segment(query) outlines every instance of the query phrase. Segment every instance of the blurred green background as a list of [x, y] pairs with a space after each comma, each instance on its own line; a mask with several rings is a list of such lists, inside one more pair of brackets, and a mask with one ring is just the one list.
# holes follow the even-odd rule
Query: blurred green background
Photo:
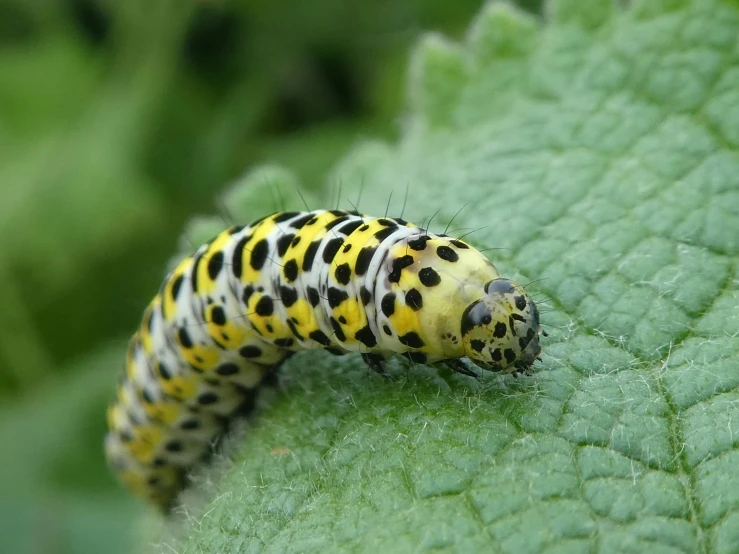
[[[460, 39], [481, 0], [252, 1], [127, 0], [0, 0], [0, 399], [0, 535], [5, 553], [131, 552], [137, 520], [146, 509], [119, 488], [107, 471], [101, 451], [105, 407], [113, 393], [128, 337], [157, 286], [185, 221], [194, 214], [215, 212], [214, 200], [220, 190], [257, 163], [280, 163], [294, 170], [308, 189], [319, 189], [331, 164], [356, 141], [368, 136], [393, 141], [401, 126], [405, 103], [405, 72], [409, 49], [421, 31], [435, 30]], [[519, 1], [524, 8], [537, 14], [539, 0]]]

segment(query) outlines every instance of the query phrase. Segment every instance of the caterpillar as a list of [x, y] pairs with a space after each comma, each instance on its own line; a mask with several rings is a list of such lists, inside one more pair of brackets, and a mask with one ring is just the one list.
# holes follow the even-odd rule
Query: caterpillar
[[398, 353], [417, 363], [441, 363], [464, 375], [477, 375], [462, 357], [484, 370], [512, 373], [528, 372], [539, 355], [541, 330], [537, 306], [521, 284], [502, 278], [490, 260], [463, 240], [427, 231], [399, 218], [365, 216], [356, 211], [320, 210], [276, 213], [248, 224], [225, 230], [181, 262], [166, 277], [157, 295], [149, 304], [127, 350], [125, 369], [107, 413], [106, 456], [115, 475], [135, 494], [168, 511], [182, 488], [188, 471], [207, 456], [234, 416], [252, 411], [260, 385], [273, 379], [279, 365], [297, 350], [324, 349], [336, 354], [359, 352], [369, 368], [382, 373], [386, 359]]

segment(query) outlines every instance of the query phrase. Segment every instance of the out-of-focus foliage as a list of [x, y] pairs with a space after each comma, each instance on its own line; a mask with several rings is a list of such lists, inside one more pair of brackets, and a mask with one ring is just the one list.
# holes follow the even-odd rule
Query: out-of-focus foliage
[[[156, 289], [183, 222], [197, 212], [211, 213], [216, 192], [257, 162], [279, 162], [294, 169], [308, 188], [322, 187], [328, 166], [356, 139], [366, 135], [393, 138], [404, 111], [403, 84], [408, 48], [421, 30], [436, 29], [457, 37], [482, 3], [478, 0], [361, 1], [319, 0], [312, 2], [260, 1], [105, 0], [0, 0], [0, 396], [3, 405], [0, 414], [0, 531], [5, 552], [126, 552], [132, 516], [140, 508], [118, 489], [106, 471], [100, 449], [105, 404], [112, 394], [127, 335], [134, 329], [142, 309]], [[536, 13], [537, 0], [520, 3]]]

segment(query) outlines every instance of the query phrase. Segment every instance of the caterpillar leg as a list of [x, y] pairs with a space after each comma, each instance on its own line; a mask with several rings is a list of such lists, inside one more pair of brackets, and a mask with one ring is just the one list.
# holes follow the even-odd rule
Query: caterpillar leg
[[362, 359], [369, 368], [379, 374], [385, 374], [385, 357], [379, 354], [364, 353], [361, 355]]
[[280, 383], [279, 379], [280, 373], [284, 365], [295, 353], [294, 351], [287, 351], [283, 359], [278, 362], [274, 365], [266, 372], [260, 385], [275, 388], [279, 387]]
[[[529, 376], [533, 374], [532, 366], [528, 365], [524, 363], [517, 363], [513, 364], [515, 369], [511, 374], [518, 379], [519, 375]], [[536, 358], [539, 359], [541, 358]]]
[[455, 372], [459, 373], [463, 375], [470, 376], [475, 378], [479, 378], [479, 375], [475, 372], [465, 363], [460, 359], [450, 359], [440, 362], [445, 366]]

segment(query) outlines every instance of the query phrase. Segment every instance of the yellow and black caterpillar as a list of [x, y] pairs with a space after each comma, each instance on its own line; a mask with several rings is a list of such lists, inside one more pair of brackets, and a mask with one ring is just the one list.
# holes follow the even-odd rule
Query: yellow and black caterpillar
[[382, 372], [384, 359], [399, 353], [418, 363], [441, 362], [461, 374], [476, 375], [460, 358], [467, 357], [483, 370], [515, 372], [527, 371], [540, 353], [538, 307], [521, 285], [503, 278], [485, 255], [461, 240], [433, 233], [400, 219], [370, 217], [351, 211], [278, 212], [247, 225], [227, 229], [179, 264], [168, 276], [145, 312], [142, 323], [130, 342], [123, 377], [109, 411], [105, 448], [109, 463], [122, 482], [132, 491], [167, 510], [182, 487], [187, 470], [208, 454], [212, 444], [235, 414], [251, 411], [259, 385], [293, 352], [306, 349], [325, 349], [336, 353], [359, 352], [370, 367]]

